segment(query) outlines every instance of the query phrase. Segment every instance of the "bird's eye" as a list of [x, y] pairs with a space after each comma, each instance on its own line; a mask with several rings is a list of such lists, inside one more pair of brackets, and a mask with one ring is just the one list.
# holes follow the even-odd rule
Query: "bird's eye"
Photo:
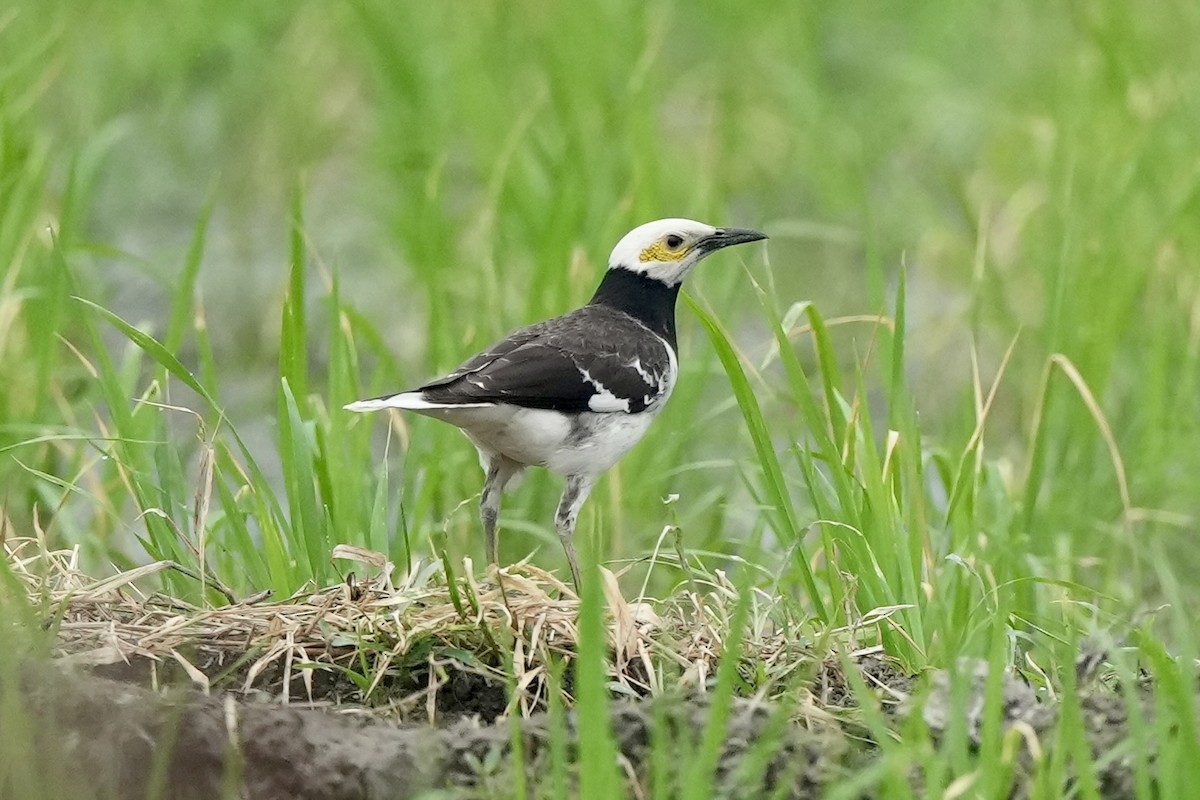
[[682, 246], [683, 242], [683, 238], [681, 236], [674, 234], [670, 234], [665, 239], [665, 243], [668, 248], [672, 250], [675, 250]]

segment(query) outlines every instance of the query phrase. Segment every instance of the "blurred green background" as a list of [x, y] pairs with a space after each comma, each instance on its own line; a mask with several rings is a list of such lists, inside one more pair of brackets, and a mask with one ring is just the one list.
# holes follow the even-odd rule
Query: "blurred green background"
[[[233, 426], [264, 471], [262, 486], [288, 486], [311, 512], [326, 541], [384, 542], [360, 533], [374, 524], [397, 560], [445, 534], [451, 554], [483, 554], [472, 501], [481, 480], [472, 448], [456, 432], [427, 419], [396, 420], [390, 443], [382, 419], [346, 419], [336, 408], [357, 396], [406, 387], [449, 367], [512, 328], [586, 301], [618, 236], [641, 221], [671, 215], [760, 228], [772, 235], [765, 250], [716, 258], [697, 272], [689, 291], [724, 322], [741, 351], [781, 452], [803, 436], [749, 278], [763, 282], [779, 309], [812, 300], [827, 318], [843, 366], [861, 364], [882, 441], [892, 389], [873, 370], [883, 348], [873, 316], [892, 316], [902, 264], [907, 284], [904, 364], [928, 461], [957, 458], [977, 424], [976, 369], [985, 394], [1011, 341], [1017, 340], [983, 434], [992, 503], [967, 532], [1016, 558], [1020, 573], [1077, 580], [1134, 607], [1150, 601], [1158, 581], [1140, 558], [1151, 541], [1188, 576], [1200, 566], [1193, 542], [1200, 505], [1200, 148], [1200, 5], [1190, 2], [811, 3], [671, 2], [153, 2], [105, 3], [5, 3], [0, 13], [0, 478], [10, 530], [83, 545], [92, 565], [144, 559], [135, 536], [164, 552], [157, 517], [187, 529], [205, 446]], [[681, 308], [682, 386], [650, 436], [598, 490], [586, 525], [611, 558], [635, 558], [652, 550], [664, 524], [678, 524], [689, 549], [737, 556], [751, 531], [770, 527], [753, 490], [758, 470], [738, 408], [703, 329]], [[353, 515], [340, 516], [289, 477], [279, 388], [282, 315], [295, 255], [302, 254], [308, 381], [295, 415], [350, 453], [327, 470], [337, 497], [363, 496]], [[219, 399], [223, 421], [178, 383], [149, 397], [200, 410], [206, 429], [183, 413], [137, 406], [124, 424], [111, 406], [146, 393], [158, 369], [71, 294], [91, 299], [163, 342]], [[232, 456], [220, 455], [210, 538], [217, 573], [241, 590], [279, 582], [239, 560], [236, 535], [264, 536]], [[551, 519], [557, 481], [534, 474], [505, 501], [503, 553], [561, 567]], [[1113, 457], [1082, 395], [1057, 369], [1042, 391], [1049, 357], [1066, 356], [1110, 426], [1129, 486], [1126, 509]], [[112, 360], [110, 392], [98, 387], [102, 351]], [[814, 363], [806, 333], [794, 337], [804, 364]], [[931, 510], [947, 498], [929, 476]]]

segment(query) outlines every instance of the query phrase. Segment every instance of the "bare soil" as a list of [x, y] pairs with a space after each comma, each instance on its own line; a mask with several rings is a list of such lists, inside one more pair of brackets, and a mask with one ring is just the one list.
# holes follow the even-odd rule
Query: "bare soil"
[[[527, 780], [535, 786], [548, 775], [550, 726], [545, 713], [488, 724], [506, 702], [505, 690], [467, 672], [448, 678], [437, 698], [447, 706], [442, 724], [402, 724], [370, 714], [347, 713], [348, 709], [301, 707], [235, 694], [207, 696], [191, 688], [160, 691], [84, 671], [44, 665], [26, 669], [21, 687], [47, 769], [57, 770], [70, 783], [103, 797], [208, 798], [233, 795], [254, 800], [270, 798], [408, 798], [439, 789], [442, 797], [487, 797], [512, 784], [514, 724], [519, 725]], [[725, 796], [819, 797], [830, 782], [870, 763], [877, 751], [855, 717], [845, 678], [833, 664], [825, 664], [812, 683], [807, 702], [787, 705], [736, 699], [722, 743], [716, 776]], [[693, 739], [704, 727], [711, 709], [706, 695], [615, 701], [611, 718], [631, 786], [649, 785], [651, 730]], [[1126, 703], [1118, 694], [1097, 686], [1081, 695], [1082, 712], [1095, 752], [1104, 754], [1126, 736]], [[1051, 734], [1057, 711], [1015, 678], [1005, 684], [1005, 725], [1022, 725], [1045, 742]], [[889, 717], [901, 720], [913, 681], [883, 659], [866, 658], [860, 676], [877, 690]], [[921, 713], [936, 735], [948, 724], [948, 680], [935, 674]], [[1111, 760], [1100, 777], [1104, 797], [1130, 797], [1133, 791], [1130, 770], [1118, 760]], [[982, 707], [981, 695], [968, 704], [968, 729], [976, 737], [979, 721], [969, 716]], [[1018, 759], [1016, 797], [1024, 796], [1027, 759]], [[570, 748], [577, 746], [572, 714], [566, 724]], [[766, 739], [777, 745], [766, 750], [754, 746]]]
[[[50, 667], [28, 668], [23, 681], [29, 719], [35, 720], [44, 769], [64, 771], [67, 782], [106, 797], [147, 797], [161, 786], [161, 797], [183, 800], [220, 797], [227, 786], [239, 787], [234, 795], [252, 799], [283, 798], [331, 799], [415, 797], [431, 789], [451, 790], [453, 797], [490, 796], [489, 787], [511, 786], [513, 732], [508, 722], [491, 725], [466, 717], [442, 726], [400, 725], [371, 717], [200, 694], [193, 690], [155, 691], [126, 682]], [[762, 791], [786, 785], [785, 797], [817, 797], [821, 787], [842, 771], [846, 742], [834, 727], [793, 725], [767, 705], [737, 699], [731, 712], [717, 767], [718, 780], [743, 790], [756, 783]], [[710, 709], [706, 698], [616, 702], [611, 711], [619, 749], [636, 776], [646, 776], [652, 725], [672, 736], [693, 736], [704, 728]], [[544, 713], [518, 721], [530, 781], [546, 775], [550, 730]], [[778, 744], [755, 776], [737, 772], [756, 743], [768, 735]], [[567, 731], [575, 747], [574, 719], [568, 714]]]

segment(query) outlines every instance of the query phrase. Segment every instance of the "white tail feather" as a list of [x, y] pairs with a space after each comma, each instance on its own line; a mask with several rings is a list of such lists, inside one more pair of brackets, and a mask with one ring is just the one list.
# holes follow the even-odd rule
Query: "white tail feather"
[[343, 406], [345, 410], [356, 412], [370, 412], [391, 409], [400, 409], [418, 411], [438, 410], [458, 408], [484, 408], [493, 405], [489, 403], [436, 403], [426, 400], [420, 392], [404, 392], [395, 395], [379, 398], [357, 401]]

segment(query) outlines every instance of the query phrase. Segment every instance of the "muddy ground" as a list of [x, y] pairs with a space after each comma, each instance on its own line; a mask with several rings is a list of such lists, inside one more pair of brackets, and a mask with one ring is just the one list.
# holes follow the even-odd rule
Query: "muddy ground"
[[[271, 602], [254, 599], [219, 607], [194, 607], [176, 598], [136, 592], [137, 582], [171, 567], [162, 561], [97, 581], [74, 570], [72, 555], [9, 541], [14, 568], [27, 585], [31, 608], [57, 610], [43, 619], [47, 660], [16, 657], [19, 667], [0, 669], [0, 724], [27, 728], [0, 732], [7, 754], [32, 739], [27, 776], [54, 778], [60, 785], [36, 795], [0, 783], [0, 798], [294, 798], [354, 800], [416, 798], [432, 790], [439, 800], [511, 796], [522, 764], [530, 796], [555, 797], [572, 790], [543, 784], [564, 773], [551, 768], [555, 757], [572, 764], [581, 745], [572, 712], [557, 722], [545, 712], [547, 698], [571, 693], [578, 606], [555, 577], [528, 565], [456, 585], [432, 578], [396, 586], [385, 575], [371, 582], [332, 586]], [[856, 649], [857, 656], [826, 659], [765, 615], [742, 644], [741, 690], [770, 700], [734, 699], [714, 767], [720, 797], [815, 798], [845, 777], [859, 778], [882, 758], [878, 738], [911, 735], [917, 713], [937, 746], [958, 720], [970, 745], [981, 745], [987, 669], [974, 661], [959, 664], [967, 689], [952, 701], [948, 674], [905, 675], [876, 648]], [[612, 725], [629, 796], [648, 797], [667, 754], [669, 780], [685, 780], [711, 713], [724, 714], [703, 691], [712, 684], [729, 626], [731, 586], [704, 594], [682, 592], [651, 606], [625, 599], [613, 574], [603, 571], [607, 610]], [[1088, 654], [1078, 668], [1080, 715], [1100, 770], [1099, 787], [1106, 798], [1132, 796], [1127, 717], [1131, 705], [1152, 731], [1154, 706], [1147, 686], [1131, 686], [1128, 698], [1101, 676], [1102, 654]], [[1028, 793], [1034, 754], [1053, 746], [1060, 706], [1014, 674], [1003, 679], [1003, 722], [1017, 798]], [[919, 797], [923, 775], [915, 767], [908, 778]]]
[[[56, 771], [67, 785], [88, 788], [87, 796], [192, 799], [235, 796], [256, 800], [271, 798], [408, 798], [439, 789], [438, 797], [488, 797], [513, 784], [511, 751], [515, 737], [510, 721], [487, 722], [504, 706], [505, 689], [466, 674], [448, 679], [440, 725], [406, 724], [331, 708], [301, 707], [229, 693], [209, 696], [190, 688], [151, 689], [132, 681], [98, 676], [94, 671], [30, 664], [20, 678], [29, 718], [34, 722], [42, 768]], [[738, 699], [733, 706], [718, 763], [718, 782], [729, 796], [819, 797], [830, 783], [870, 764], [877, 754], [867, 731], [857, 723], [844, 674], [828, 664], [814, 678], [804, 701], [782, 705]], [[711, 710], [704, 695], [613, 702], [612, 722], [633, 794], [648, 785], [650, 729], [694, 740]], [[1080, 696], [1093, 749], [1102, 754], [1124, 739], [1127, 705], [1119, 695], [1098, 685]], [[1005, 686], [1005, 724], [1018, 724], [1047, 742], [1057, 719], [1055, 709], [1015, 678]], [[916, 683], [878, 658], [869, 658], [859, 666], [866, 682], [877, 688], [886, 716], [895, 724], [906, 714], [903, 700]], [[549, 775], [549, 721], [540, 712], [520, 721], [528, 781], [534, 786]], [[946, 677], [934, 675], [922, 714], [935, 734], [948, 722]], [[1131, 796], [1129, 768], [1113, 759], [1100, 778], [1105, 797]], [[966, 711], [972, 736], [977, 734], [982, 695]], [[767, 740], [779, 744], [768, 753], [754, 744]], [[1016, 797], [1024, 794], [1018, 759]], [[574, 747], [573, 718], [568, 714], [567, 728]]]

